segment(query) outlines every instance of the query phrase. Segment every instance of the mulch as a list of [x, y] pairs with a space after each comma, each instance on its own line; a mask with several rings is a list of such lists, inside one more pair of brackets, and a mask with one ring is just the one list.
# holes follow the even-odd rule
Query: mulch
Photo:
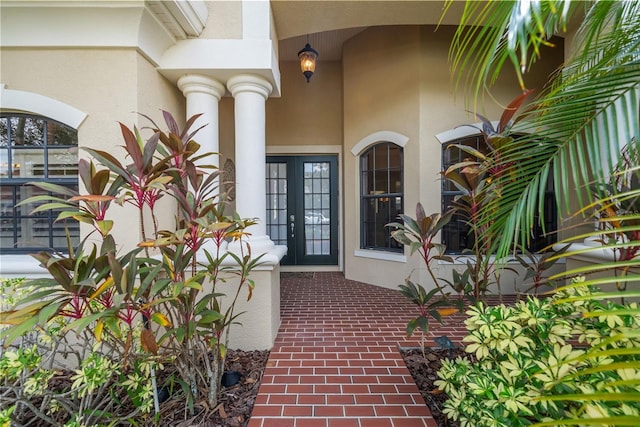
[[228, 350], [225, 367], [225, 371], [239, 374], [239, 379], [237, 383], [223, 387], [218, 404], [215, 408], [208, 408], [205, 403], [195, 404], [193, 415], [186, 416], [184, 402], [179, 399], [172, 398], [163, 403], [161, 407], [161, 425], [176, 427], [246, 427], [253, 409], [263, 373], [267, 363], [269, 351], [254, 351]]
[[450, 358], [454, 359], [459, 356], [468, 357], [462, 348], [456, 348], [451, 350], [441, 349], [435, 349], [426, 347], [424, 357], [422, 350], [418, 348], [401, 349], [401, 353], [406, 365], [412, 376], [426, 404], [429, 408], [435, 421], [439, 427], [459, 427], [458, 423], [450, 420], [442, 413], [443, 405], [448, 398], [447, 394], [438, 390], [434, 383], [438, 378], [437, 373], [441, 367], [443, 359]]
[[[160, 422], [153, 421], [153, 414], [142, 415], [119, 425], [137, 425], [141, 427], [161, 426], [166, 427], [247, 427], [270, 351], [254, 351], [228, 350], [225, 366], [225, 371], [238, 373], [237, 383], [227, 385], [222, 388], [218, 404], [215, 408], [211, 408], [204, 401], [195, 403], [192, 412], [187, 407], [183, 394], [178, 390], [172, 394], [161, 387], [159, 395], [165, 395], [160, 406]], [[60, 370], [49, 382], [49, 389], [65, 392], [72, 388], [72, 377], [75, 371], [67, 370]], [[52, 424], [36, 417], [27, 410], [19, 415], [15, 425], [34, 427], [51, 427]], [[178, 375], [171, 366], [165, 366], [165, 370], [159, 375], [159, 387], [170, 374]], [[53, 417], [53, 421], [60, 425], [64, 424], [65, 419], [56, 419], [65, 413], [56, 413]], [[134, 408], [130, 401], [122, 408], [124, 413], [132, 412]], [[33, 401], [35, 407], [39, 407], [41, 400], [37, 398]]]

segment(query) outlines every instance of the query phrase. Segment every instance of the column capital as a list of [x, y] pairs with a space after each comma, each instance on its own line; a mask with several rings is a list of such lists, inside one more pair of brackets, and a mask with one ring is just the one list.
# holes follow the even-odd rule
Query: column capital
[[177, 84], [178, 88], [182, 91], [184, 96], [187, 97], [193, 93], [201, 93], [213, 96], [219, 101], [226, 92], [226, 89], [224, 85], [215, 79], [205, 76], [196, 74], [185, 74], [178, 79]]
[[273, 88], [270, 82], [264, 78], [259, 76], [246, 74], [247, 75], [238, 75], [234, 76], [227, 81], [227, 86], [229, 90], [235, 98], [238, 93], [245, 92], [251, 92], [259, 94], [265, 99], [267, 99]]

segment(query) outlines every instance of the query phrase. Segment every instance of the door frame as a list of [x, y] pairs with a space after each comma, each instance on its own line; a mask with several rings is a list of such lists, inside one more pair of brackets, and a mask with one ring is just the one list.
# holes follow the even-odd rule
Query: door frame
[[343, 166], [342, 145], [322, 145], [312, 146], [296, 145], [288, 146], [266, 145], [266, 156], [313, 156], [332, 155], [337, 157], [338, 165], [337, 171], [338, 179], [337, 189], [338, 239], [338, 265], [303, 265], [299, 266], [287, 265], [280, 266], [281, 271], [285, 272], [334, 271], [344, 272], [344, 231], [343, 190]]

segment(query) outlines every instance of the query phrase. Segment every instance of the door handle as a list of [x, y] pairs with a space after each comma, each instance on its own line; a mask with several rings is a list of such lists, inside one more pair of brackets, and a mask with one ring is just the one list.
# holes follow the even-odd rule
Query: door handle
[[295, 237], [295, 217], [294, 215], [290, 215], [290, 226], [291, 236], [292, 238]]

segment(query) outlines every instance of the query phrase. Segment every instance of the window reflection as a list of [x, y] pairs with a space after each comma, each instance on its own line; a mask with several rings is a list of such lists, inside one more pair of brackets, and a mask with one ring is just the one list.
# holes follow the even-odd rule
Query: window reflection
[[78, 174], [78, 144], [77, 131], [70, 127], [43, 117], [24, 114], [2, 114], [0, 118], [0, 202], [0, 230], [2, 235], [0, 249], [2, 253], [25, 252], [50, 249], [67, 250], [66, 234], [65, 227], [68, 227], [73, 242], [77, 243], [79, 239], [79, 227], [76, 221], [55, 222], [57, 212], [40, 212], [32, 215], [35, 204], [15, 207], [20, 201], [35, 195], [46, 195], [44, 191], [26, 183], [37, 181], [51, 182], [77, 190]]
[[374, 249], [397, 252], [403, 251], [403, 247], [391, 237], [391, 230], [386, 225], [390, 223], [399, 221], [398, 217], [403, 211], [403, 151], [401, 147], [389, 142], [381, 142], [368, 149], [361, 157], [361, 247], [367, 249]]

